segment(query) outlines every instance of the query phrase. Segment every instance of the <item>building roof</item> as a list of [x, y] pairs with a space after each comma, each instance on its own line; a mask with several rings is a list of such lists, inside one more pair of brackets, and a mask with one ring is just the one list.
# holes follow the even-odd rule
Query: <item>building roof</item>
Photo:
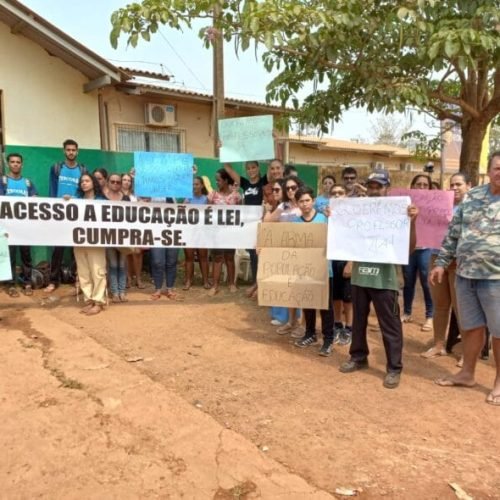
[[[126, 82], [123, 82], [116, 85], [118, 89], [133, 95], [166, 96], [174, 97], [179, 100], [205, 102], [213, 102], [213, 94], [184, 89], [175, 88], [163, 82], [150, 83], [143, 82], [136, 79], [131, 79]], [[264, 111], [276, 114], [284, 111], [283, 107], [275, 105], [271, 105], [261, 102], [241, 99], [225, 96], [225, 105], [237, 108], [245, 108]]]
[[284, 139], [291, 143], [303, 144], [304, 146], [320, 150], [329, 150], [357, 152], [364, 152], [386, 156], [407, 158], [413, 155], [408, 149], [390, 145], [380, 144], [369, 144], [326, 137], [319, 137], [296, 135], [291, 135]]
[[84, 91], [88, 92], [97, 88], [124, 80], [130, 77], [127, 73], [112, 64], [66, 34], [17, 0], [0, 0], [0, 21], [8, 25], [13, 34], [21, 34], [45, 49], [51, 55], [57, 57], [86, 76], [90, 80], [84, 87]]

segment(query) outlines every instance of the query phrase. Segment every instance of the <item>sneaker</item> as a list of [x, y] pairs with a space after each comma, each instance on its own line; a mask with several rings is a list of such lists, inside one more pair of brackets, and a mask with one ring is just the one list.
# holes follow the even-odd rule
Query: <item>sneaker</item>
[[401, 374], [398, 372], [388, 372], [385, 377], [384, 379], [383, 386], [386, 388], [390, 389], [394, 389], [398, 387], [399, 386]]
[[357, 361], [350, 359], [342, 364], [339, 368], [339, 371], [343, 373], [349, 373], [360, 370], [367, 369], [369, 365], [367, 360], [361, 361]]
[[271, 325], [276, 326], [282, 326], [283, 324], [282, 322], [277, 319], [272, 319], [271, 321]]
[[317, 339], [316, 336], [311, 336], [305, 335], [301, 338], [303, 339], [297, 340], [294, 344], [295, 346], [300, 347], [307, 347], [309, 346], [317, 343]]
[[287, 324], [280, 326], [281, 327], [277, 328], [276, 333], [280, 335], [285, 335], [291, 333], [294, 327], [289, 323], [285, 323]]
[[412, 319], [411, 314], [406, 314], [406, 313], [402, 315], [401, 321], [404, 323], [411, 323], [412, 321]]
[[425, 322], [424, 323], [421, 328], [421, 331], [432, 331], [433, 329], [433, 319], [431, 318], [426, 318]]
[[321, 356], [327, 357], [331, 355], [332, 354], [333, 346], [331, 341], [324, 341], [324, 342], [318, 354]]
[[291, 336], [292, 338], [301, 339], [305, 334], [305, 328], [302, 326], [298, 326], [292, 330]]
[[340, 340], [340, 338], [343, 328], [337, 327], [334, 328], [333, 342], [334, 344], [338, 344]]
[[351, 343], [352, 339], [352, 331], [344, 328], [339, 334], [338, 344], [341, 345], [348, 345]]

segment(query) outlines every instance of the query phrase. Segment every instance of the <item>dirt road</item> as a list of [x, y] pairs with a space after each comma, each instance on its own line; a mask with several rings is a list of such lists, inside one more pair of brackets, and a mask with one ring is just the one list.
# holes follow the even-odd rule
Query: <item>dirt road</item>
[[437, 387], [432, 380], [455, 369], [455, 357], [424, 360], [417, 355], [431, 338], [415, 324], [405, 326], [405, 367], [400, 388], [391, 392], [381, 386], [386, 363], [379, 333], [371, 332], [371, 368], [364, 372], [345, 375], [338, 372], [338, 365], [347, 358], [348, 347], [337, 347], [331, 359], [317, 356], [317, 345], [302, 350], [293, 346], [291, 338], [276, 336], [264, 309], [259, 308], [240, 292], [235, 297], [224, 293], [210, 300], [202, 290], [194, 289], [184, 294], [184, 302], [149, 301], [147, 290], [130, 293], [130, 303], [110, 306], [105, 313], [90, 318], [81, 315], [68, 287], [55, 292], [60, 299], [48, 304], [40, 291], [32, 298], [11, 299], [3, 293], [0, 299], [1, 418], [3, 431], [0, 436], [4, 459], [0, 463], [0, 482], [3, 498], [282, 498], [335, 498], [337, 488], [357, 489], [359, 498], [456, 498], [448, 483], [457, 483], [474, 498], [500, 498], [499, 410], [483, 403], [494, 376], [492, 361], [478, 363], [478, 385], [472, 389], [452, 389]]

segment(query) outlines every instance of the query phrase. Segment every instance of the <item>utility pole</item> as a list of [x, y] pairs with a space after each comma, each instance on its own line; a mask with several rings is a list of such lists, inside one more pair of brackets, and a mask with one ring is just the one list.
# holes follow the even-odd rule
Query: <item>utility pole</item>
[[213, 126], [214, 148], [214, 157], [219, 158], [219, 143], [218, 120], [224, 117], [225, 112], [224, 93], [224, 68], [223, 45], [224, 41], [222, 32], [217, 31], [217, 21], [221, 15], [221, 6], [218, 0], [214, 1], [213, 14], [214, 35], [213, 42]]

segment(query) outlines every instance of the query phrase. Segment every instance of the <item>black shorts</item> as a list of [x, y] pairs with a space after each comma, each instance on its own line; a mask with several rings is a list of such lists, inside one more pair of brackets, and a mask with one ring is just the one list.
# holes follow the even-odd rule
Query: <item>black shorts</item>
[[347, 262], [345, 261], [332, 261], [333, 279], [333, 287], [332, 300], [337, 301], [342, 301], [346, 303], [352, 303], [351, 294], [351, 282], [350, 278], [343, 278], [343, 272], [344, 268]]

